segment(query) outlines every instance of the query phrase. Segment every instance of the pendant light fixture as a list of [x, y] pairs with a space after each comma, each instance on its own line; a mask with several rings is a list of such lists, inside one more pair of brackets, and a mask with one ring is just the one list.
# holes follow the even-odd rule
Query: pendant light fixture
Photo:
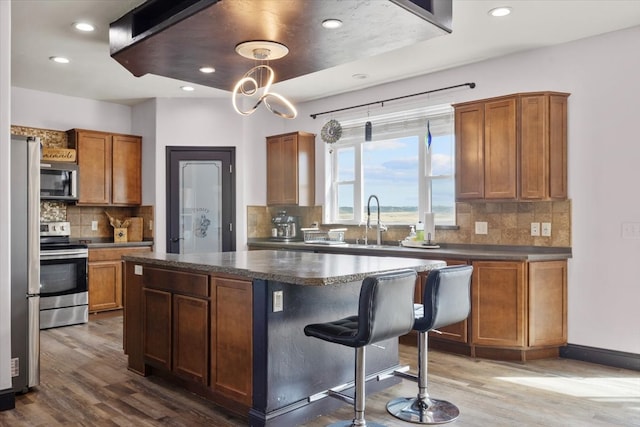
[[[270, 41], [247, 41], [237, 45], [235, 49], [238, 54], [246, 58], [253, 59], [261, 64], [255, 66], [248, 71], [244, 75], [235, 85], [232, 95], [232, 105], [237, 113], [243, 115], [251, 115], [262, 102], [274, 114], [287, 119], [294, 119], [297, 115], [297, 111], [291, 102], [281, 95], [270, 91], [275, 77], [274, 71], [266, 62], [284, 57], [289, 51], [285, 45]], [[254, 98], [255, 102], [253, 106], [247, 110], [241, 110], [236, 103], [239, 95]]]

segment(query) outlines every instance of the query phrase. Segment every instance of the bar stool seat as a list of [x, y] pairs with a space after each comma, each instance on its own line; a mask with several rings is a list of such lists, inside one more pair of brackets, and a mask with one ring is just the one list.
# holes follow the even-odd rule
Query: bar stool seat
[[462, 265], [446, 267], [430, 271], [427, 277], [423, 294], [423, 305], [415, 304], [415, 323], [413, 329], [418, 332], [418, 376], [403, 374], [404, 378], [412, 376], [418, 383], [418, 396], [413, 398], [398, 398], [391, 401], [387, 404], [387, 409], [390, 414], [402, 420], [420, 424], [440, 424], [454, 421], [459, 415], [459, 409], [450, 402], [431, 398], [427, 393], [428, 347], [428, 332], [438, 328], [459, 322], [467, 318], [471, 309], [470, 292], [471, 275], [473, 270], [472, 266]]
[[381, 424], [366, 422], [364, 417], [365, 407], [365, 350], [367, 345], [409, 333], [414, 323], [413, 300], [415, 284], [417, 276], [416, 272], [412, 270], [400, 270], [392, 272], [368, 276], [363, 281], [360, 292], [358, 310], [358, 314], [330, 322], [307, 325], [304, 329], [305, 335], [333, 343], [355, 348], [356, 352], [355, 364], [355, 394], [353, 399], [341, 395], [329, 394], [354, 403], [354, 419], [350, 421], [342, 421], [332, 424], [333, 427], [360, 426], [377, 427]]

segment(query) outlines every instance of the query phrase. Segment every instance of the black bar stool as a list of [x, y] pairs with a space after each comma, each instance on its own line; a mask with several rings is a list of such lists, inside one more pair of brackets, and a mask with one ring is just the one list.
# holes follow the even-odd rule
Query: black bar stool
[[331, 322], [307, 325], [304, 329], [305, 335], [354, 348], [356, 349], [355, 366], [355, 395], [353, 399], [339, 393], [330, 391], [330, 395], [354, 404], [355, 415], [353, 421], [342, 421], [332, 424], [331, 427], [344, 426], [363, 426], [376, 427], [382, 425], [365, 421], [364, 413], [365, 409], [365, 349], [367, 345], [405, 334], [412, 329], [414, 322], [413, 296], [417, 274], [412, 270], [401, 270], [393, 272], [368, 276], [363, 280], [359, 298], [358, 315], [348, 317]]
[[388, 413], [404, 421], [422, 424], [440, 424], [454, 421], [459, 415], [459, 409], [453, 404], [447, 401], [430, 398], [427, 391], [428, 351], [428, 332], [438, 328], [462, 321], [468, 317], [470, 310], [470, 285], [473, 266], [461, 265], [446, 267], [430, 271], [426, 280], [423, 296], [423, 305], [416, 304], [416, 319], [413, 329], [418, 331], [418, 376], [400, 373], [402, 377], [417, 380], [419, 389], [417, 397], [413, 398], [398, 398], [391, 401], [387, 404]]

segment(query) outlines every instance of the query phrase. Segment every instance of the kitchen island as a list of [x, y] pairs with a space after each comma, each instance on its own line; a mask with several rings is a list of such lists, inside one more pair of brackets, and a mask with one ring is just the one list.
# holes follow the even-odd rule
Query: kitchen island
[[[152, 374], [167, 377], [229, 410], [248, 418], [251, 426], [279, 426], [298, 425], [320, 414], [331, 412], [344, 403], [331, 398], [314, 400], [309, 397], [353, 380], [354, 352], [351, 348], [333, 345], [304, 335], [303, 329], [306, 324], [329, 321], [356, 313], [361, 282], [367, 275], [406, 268], [416, 270], [422, 279], [429, 270], [446, 265], [443, 261], [282, 251], [252, 251], [185, 255], [154, 253], [125, 256], [125, 351], [129, 358], [129, 369], [144, 375]], [[398, 339], [390, 339], [367, 351], [367, 375], [379, 373], [398, 366]], [[369, 392], [393, 385], [398, 379], [391, 378], [366, 386]]]

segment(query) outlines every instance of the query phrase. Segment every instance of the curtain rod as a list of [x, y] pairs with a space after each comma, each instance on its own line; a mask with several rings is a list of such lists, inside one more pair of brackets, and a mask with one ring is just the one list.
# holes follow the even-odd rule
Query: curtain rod
[[352, 109], [379, 104], [383, 107], [385, 102], [389, 102], [411, 97], [428, 94], [441, 91], [467, 86], [472, 89], [477, 85], [473, 82], [470, 83], [467, 83], [436, 89], [418, 93], [411, 94], [383, 100], [362, 104], [354, 106], [331, 110], [318, 113], [310, 114], [310, 115], [314, 120], [318, 116]]

